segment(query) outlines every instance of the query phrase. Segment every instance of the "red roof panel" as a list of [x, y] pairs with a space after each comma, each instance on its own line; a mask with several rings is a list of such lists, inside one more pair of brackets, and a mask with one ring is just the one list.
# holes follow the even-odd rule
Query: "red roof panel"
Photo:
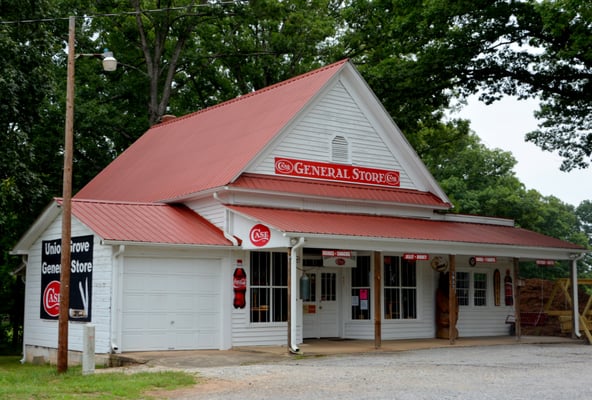
[[84, 199], [148, 202], [170, 200], [211, 188], [225, 185], [235, 179], [244, 168], [319, 91], [327, 82], [339, 72], [348, 60], [344, 60], [283, 82], [171, 121], [154, 126], [149, 130], [81, 190], [74, 197]]
[[531, 231], [510, 226], [406, 218], [396, 217], [309, 211], [264, 208], [226, 205], [230, 210], [250, 217], [260, 221], [282, 232], [305, 234], [312, 234], [409, 240], [437, 241], [500, 245], [556, 248], [582, 250], [581, 246], [547, 236]]
[[332, 198], [382, 202], [401, 204], [410, 204], [420, 206], [427, 206], [432, 208], [449, 209], [451, 205], [444, 202], [432, 193], [413, 190], [334, 182], [297, 178], [283, 177], [266, 175], [244, 174], [228, 187], [269, 192], [278, 192], [327, 198]]
[[226, 239], [222, 231], [185, 206], [179, 205], [169, 205], [153, 203], [130, 203], [80, 200], [72, 200], [72, 211], [73, 215], [104, 239], [114, 241], [176, 244], [211, 246], [232, 246], [231, 242]]

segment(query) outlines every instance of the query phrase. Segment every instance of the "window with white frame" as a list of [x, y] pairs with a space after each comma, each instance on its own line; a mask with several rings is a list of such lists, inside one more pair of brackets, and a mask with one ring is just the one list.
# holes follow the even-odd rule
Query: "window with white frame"
[[473, 273], [474, 291], [474, 295], [473, 297], [475, 306], [487, 306], [487, 273]]
[[255, 323], [268, 322], [283, 322], [287, 321], [288, 308], [288, 262], [287, 253], [279, 252], [251, 252], [250, 257], [250, 321]]
[[487, 305], [487, 273], [483, 272], [456, 272], [456, 295], [459, 306], [474, 306], [478, 307]]
[[457, 299], [459, 306], [468, 306], [470, 303], [469, 295], [470, 291], [470, 274], [467, 272], [456, 272], [456, 293]]
[[384, 319], [412, 319], [417, 318], [417, 285], [416, 262], [402, 259], [395, 256], [384, 256], [383, 263], [384, 270], [383, 274], [384, 290]]

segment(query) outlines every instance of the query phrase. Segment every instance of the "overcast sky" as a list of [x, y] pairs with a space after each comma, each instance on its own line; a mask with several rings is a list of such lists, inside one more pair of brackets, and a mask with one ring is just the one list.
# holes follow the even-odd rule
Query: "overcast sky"
[[525, 142], [524, 137], [526, 133], [537, 128], [537, 121], [532, 114], [538, 107], [536, 101], [518, 101], [512, 98], [508, 98], [488, 106], [478, 101], [476, 97], [472, 97], [467, 105], [458, 113], [451, 116], [471, 120], [471, 128], [481, 139], [483, 143], [490, 149], [499, 148], [512, 153], [517, 162], [514, 169], [517, 176], [527, 189], [534, 189], [546, 196], [552, 195], [567, 203], [577, 206], [584, 200], [592, 200], [592, 166], [585, 170], [575, 170], [568, 173], [560, 171], [561, 158], [556, 154], [545, 152], [530, 142]]

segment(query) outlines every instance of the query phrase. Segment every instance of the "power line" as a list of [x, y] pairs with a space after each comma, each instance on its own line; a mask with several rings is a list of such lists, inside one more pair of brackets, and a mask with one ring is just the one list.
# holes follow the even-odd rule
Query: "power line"
[[[184, 6], [164, 8], [159, 9], [143, 10], [125, 12], [111, 13], [95, 14], [80, 16], [75, 16], [75, 18], [84, 18], [113, 17], [131, 15], [136, 15], [148, 13], [154, 13], [172, 11], [178, 11], [187, 10], [195, 8], [202, 8], [220, 5], [227, 5], [244, 3], [244, 1], [237, 0], [239, 1], [222, 1], [217, 3], [199, 4]], [[11, 24], [39, 23], [61, 21], [65, 21], [69, 19], [69, 17], [56, 17], [54, 18], [48, 18], [30, 19], [11, 21], [0, 21], [0, 24], [6, 25]]]

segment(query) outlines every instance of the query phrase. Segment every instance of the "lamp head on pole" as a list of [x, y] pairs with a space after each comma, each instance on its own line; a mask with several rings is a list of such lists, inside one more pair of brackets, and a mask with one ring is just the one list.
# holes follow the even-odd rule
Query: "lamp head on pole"
[[103, 63], [103, 69], [106, 71], [115, 71], [117, 67], [117, 61], [114, 57], [112, 52], [107, 49], [105, 49], [105, 50], [102, 56], [103, 56], [102, 65]]

